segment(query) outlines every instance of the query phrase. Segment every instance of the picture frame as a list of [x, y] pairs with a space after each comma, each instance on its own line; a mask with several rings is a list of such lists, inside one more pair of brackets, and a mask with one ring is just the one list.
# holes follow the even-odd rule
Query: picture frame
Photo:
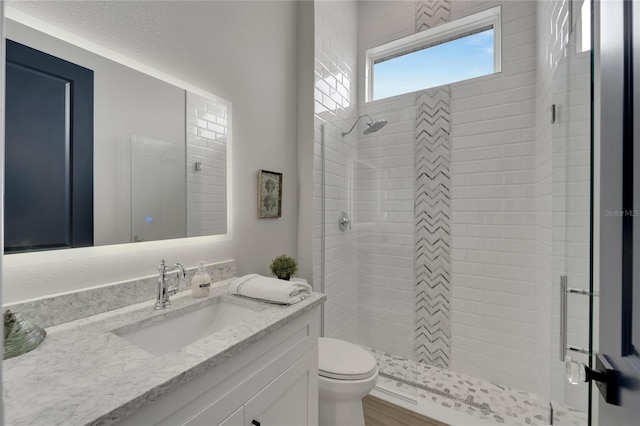
[[261, 169], [258, 172], [258, 204], [257, 208], [258, 218], [280, 218], [282, 211], [282, 188], [283, 174], [276, 172]]

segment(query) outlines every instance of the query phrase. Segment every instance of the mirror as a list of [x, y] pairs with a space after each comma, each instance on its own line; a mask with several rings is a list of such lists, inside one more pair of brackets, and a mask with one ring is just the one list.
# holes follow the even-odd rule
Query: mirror
[[[227, 234], [227, 169], [230, 138], [231, 103], [206, 92], [191, 92], [39, 31], [15, 20], [6, 19], [6, 38], [21, 44], [93, 71], [93, 186], [89, 185], [93, 192], [93, 243], [77, 245], [64, 241], [60, 244], [40, 244], [23, 237], [6, 253], [92, 245], [96, 246], [209, 235]], [[39, 224], [41, 220], [50, 218], [41, 211], [34, 215], [18, 214], [20, 220], [30, 220], [22, 228], [35, 229], [52, 226]], [[19, 179], [6, 174], [5, 183], [18, 182], [18, 192], [27, 193], [24, 173], [38, 174], [39, 168], [34, 166], [30, 172], [20, 167]], [[67, 214], [69, 223], [55, 222], [60, 229], [74, 229], [73, 214]], [[5, 212], [10, 206], [11, 199], [6, 197]], [[5, 229], [10, 229], [5, 213]], [[7, 135], [6, 145], [12, 143]]]

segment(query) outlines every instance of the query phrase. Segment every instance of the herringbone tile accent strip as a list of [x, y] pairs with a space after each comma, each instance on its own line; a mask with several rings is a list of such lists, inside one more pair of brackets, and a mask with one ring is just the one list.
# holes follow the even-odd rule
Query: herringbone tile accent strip
[[450, 18], [450, 0], [415, 0], [416, 14], [416, 32], [417, 32], [434, 27], [443, 23], [449, 22]]
[[416, 299], [415, 312], [416, 316], [414, 345], [416, 360], [442, 368], [448, 368], [450, 359], [450, 280], [451, 262], [450, 239], [451, 214], [450, 177], [450, 86], [444, 86], [419, 92], [417, 98], [415, 161], [415, 270], [416, 281], [415, 294]]

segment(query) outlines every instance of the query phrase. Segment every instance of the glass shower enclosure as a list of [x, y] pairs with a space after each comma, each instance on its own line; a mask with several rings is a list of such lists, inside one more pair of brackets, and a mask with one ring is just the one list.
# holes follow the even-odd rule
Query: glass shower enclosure
[[552, 293], [551, 346], [552, 350], [551, 371], [551, 401], [563, 404], [563, 409], [572, 410], [577, 418], [582, 418], [585, 424], [590, 423], [591, 384], [579, 381], [579, 364], [591, 365], [591, 355], [593, 351], [593, 310], [598, 294], [594, 287], [591, 265], [592, 235], [592, 107], [591, 98], [592, 70], [590, 1], [585, 1], [580, 9], [574, 8], [574, 25], [564, 48], [552, 81], [551, 129], [552, 134]]
[[[435, 88], [421, 92], [368, 103], [361, 107], [331, 111], [316, 103], [314, 174], [315, 189], [314, 276], [322, 282], [320, 289], [327, 294], [322, 321], [324, 335], [346, 340], [368, 349], [378, 360], [380, 371], [376, 392], [389, 395], [409, 405], [419, 405], [424, 394], [445, 394], [440, 375], [465, 381], [465, 377], [450, 369], [454, 361], [451, 352], [452, 316], [459, 315], [482, 318], [480, 313], [454, 309], [450, 293], [422, 293], [419, 284], [423, 273], [447, 283], [449, 292], [468, 292], [468, 306], [485, 302], [486, 293], [463, 284], [456, 291], [455, 250], [451, 243], [451, 217], [465, 208], [446, 193], [442, 197], [449, 209], [435, 206], [433, 194], [440, 182], [429, 182], [422, 188], [420, 170], [423, 155], [419, 141], [422, 95], [444, 102], [451, 99], [448, 89]], [[568, 35], [552, 80], [549, 98], [550, 142], [549, 169], [543, 215], [550, 223], [543, 236], [549, 249], [549, 293], [541, 296], [550, 314], [532, 320], [544, 325], [545, 353], [533, 354], [540, 357], [550, 377], [540, 378], [545, 387], [538, 396], [527, 392], [527, 398], [545, 417], [555, 410], [554, 424], [586, 424], [589, 420], [591, 388], [586, 383], [570, 384], [566, 375], [569, 360], [589, 365], [593, 339], [594, 284], [591, 279], [591, 190], [592, 170], [591, 87], [590, 18], [584, 16], [575, 2], [572, 30]], [[360, 113], [388, 120], [389, 125], [380, 132], [363, 135], [361, 126], [345, 135]], [[449, 170], [450, 148], [457, 141], [449, 139], [449, 127], [434, 129], [446, 143], [437, 146], [443, 165], [429, 164], [432, 170]], [[317, 60], [316, 80], [330, 80], [337, 72], [318, 66]], [[493, 333], [491, 344], [500, 351], [500, 333]], [[470, 407], [481, 411], [487, 407], [465, 401]], [[463, 348], [470, 356], [474, 356], [474, 346]], [[523, 271], [532, 271], [535, 266], [523, 264]], [[492, 359], [482, 353], [482, 362], [491, 363]], [[481, 336], [467, 341], [483, 343]], [[496, 389], [506, 389], [503, 383], [495, 383]], [[423, 233], [425, 222], [429, 224], [428, 235]], [[422, 330], [443, 330], [427, 335]], [[489, 318], [504, 325], [503, 318]], [[498, 256], [511, 256], [496, 249]], [[484, 266], [481, 260], [475, 260], [479, 268]], [[450, 172], [446, 179], [457, 178]], [[438, 253], [438, 245], [447, 247]], [[438, 214], [446, 218], [439, 223]], [[478, 186], [467, 189], [478, 191]]]

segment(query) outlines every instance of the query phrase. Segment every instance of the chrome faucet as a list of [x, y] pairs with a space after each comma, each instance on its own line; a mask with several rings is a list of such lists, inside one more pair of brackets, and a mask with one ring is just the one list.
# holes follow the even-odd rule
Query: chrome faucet
[[[170, 306], [169, 296], [177, 293], [180, 281], [180, 273], [184, 279], [187, 275], [184, 266], [180, 263], [176, 263], [172, 266], [166, 266], [166, 259], [162, 259], [158, 268], [159, 273], [159, 277], [157, 285], [157, 296], [155, 305], [155, 309], [162, 309]], [[176, 286], [167, 286], [167, 275], [174, 272], [178, 272]]]

